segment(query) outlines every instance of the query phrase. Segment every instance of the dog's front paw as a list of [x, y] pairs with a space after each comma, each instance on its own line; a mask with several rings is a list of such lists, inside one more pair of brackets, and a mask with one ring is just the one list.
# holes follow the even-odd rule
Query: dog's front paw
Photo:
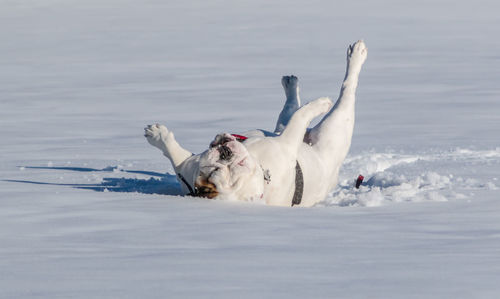
[[144, 135], [149, 143], [163, 151], [165, 150], [168, 139], [172, 133], [163, 125], [157, 124], [153, 124], [155, 125], [148, 125], [148, 126], [144, 128], [145, 133]]
[[363, 40], [360, 40], [355, 43], [354, 44], [349, 46], [347, 52], [347, 58], [349, 65], [349, 67], [358, 67], [360, 68], [361, 66], [365, 61], [367, 57], [367, 48]]

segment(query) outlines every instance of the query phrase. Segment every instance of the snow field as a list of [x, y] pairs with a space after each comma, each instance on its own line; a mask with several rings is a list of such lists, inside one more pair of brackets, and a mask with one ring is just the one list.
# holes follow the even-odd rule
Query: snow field
[[[0, 298], [458, 298], [497, 298], [500, 290], [499, 154], [500, 110], [498, 15], [498, 1], [321, 1], [131, 1], [127, 0], [45, 1], [26, 0], [0, 2], [0, 240]], [[159, 152], [149, 146], [142, 135], [145, 124], [164, 122], [186, 148], [200, 153], [220, 131], [241, 132], [254, 128], [273, 129], [284, 98], [280, 80], [282, 75], [298, 75], [303, 103], [322, 96], [336, 98], [344, 74], [346, 46], [362, 37], [370, 50], [361, 75], [357, 96], [355, 130], [351, 150], [341, 170], [339, 185], [323, 203], [311, 208], [277, 208], [248, 203], [180, 197], [171, 166]], [[359, 173], [366, 177], [359, 191], [352, 186]]]

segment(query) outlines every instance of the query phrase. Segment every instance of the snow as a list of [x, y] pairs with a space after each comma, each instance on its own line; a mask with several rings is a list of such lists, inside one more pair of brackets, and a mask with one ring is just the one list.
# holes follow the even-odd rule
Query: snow
[[[323, 204], [345, 206], [353, 205], [368, 206], [377, 206], [392, 202], [410, 201], [414, 202], [423, 201], [446, 201], [452, 199], [464, 199], [471, 190], [497, 190], [498, 178], [494, 177], [497, 173], [497, 169], [499, 165], [500, 147], [494, 150], [480, 151], [457, 148], [453, 150], [434, 153], [418, 154], [376, 153], [372, 152], [353, 155], [347, 158], [343, 166], [343, 175], [344, 179], [340, 182], [339, 186]], [[359, 191], [353, 188], [353, 179], [359, 171], [368, 178], [361, 186]], [[466, 168], [481, 169], [483, 175], [476, 174], [472, 177]]]
[[[493, 1], [355, 1], [219, 1], [3, 1], [0, 13], [0, 233], [0, 298], [98, 298], [233, 297], [423, 298], [495, 298], [500, 290], [500, 231], [499, 214], [500, 119], [499, 84], [500, 54], [498, 4]], [[249, 203], [181, 197], [171, 166], [142, 136], [144, 125], [157, 122], [166, 124], [182, 145], [196, 152], [202, 151], [217, 133], [228, 130], [235, 133], [255, 128], [273, 129], [284, 98], [280, 83], [281, 75], [292, 74], [299, 76], [303, 103], [321, 96], [336, 97], [343, 77], [346, 45], [364, 37], [370, 52], [361, 75], [356, 108], [356, 126], [350, 153], [341, 170], [339, 186], [321, 203], [312, 208], [278, 208]], [[359, 190], [352, 187], [359, 173], [366, 178]]]

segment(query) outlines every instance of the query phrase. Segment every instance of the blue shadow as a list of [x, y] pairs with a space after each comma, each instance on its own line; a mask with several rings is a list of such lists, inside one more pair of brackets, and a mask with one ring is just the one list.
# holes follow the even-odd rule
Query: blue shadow
[[[181, 187], [175, 175], [169, 174], [164, 174], [156, 172], [129, 170], [125, 170], [121, 169], [120, 172], [133, 173], [154, 176], [148, 179], [126, 178], [119, 178], [111, 177], [103, 178], [102, 182], [97, 184], [75, 184], [55, 183], [24, 180], [4, 180], [2, 181], [19, 183], [45, 185], [73, 187], [71, 188], [91, 190], [98, 192], [133, 192], [147, 194], [180, 195], [182, 196]], [[59, 170], [83, 172], [113, 172], [117, 167], [109, 167], [102, 169], [85, 168], [75, 167], [48, 167], [26, 166], [25, 169], [40, 169]]]

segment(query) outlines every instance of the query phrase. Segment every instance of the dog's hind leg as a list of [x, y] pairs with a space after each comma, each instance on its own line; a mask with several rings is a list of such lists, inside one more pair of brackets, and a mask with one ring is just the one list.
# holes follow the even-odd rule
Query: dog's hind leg
[[166, 157], [170, 160], [176, 170], [178, 166], [188, 158], [194, 155], [189, 151], [180, 146], [179, 144], [175, 139], [174, 134], [170, 131], [163, 125], [156, 124], [154, 125], [148, 125], [145, 129], [145, 136], [150, 144], [157, 148], [161, 150]]
[[283, 76], [281, 82], [285, 92], [286, 97], [286, 101], [282, 110], [279, 115], [278, 119], [274, 133], [281, 134], [287, 125], [291, 118], [294, 113], [299, 109], [301, 104], [299, 95], [298, 78], [292, 75], [290, 76]]
[[290, 119], [287, 125], [281, 134], [277, 138], [285, 145], [292, 150], [298, 150], [303, 141], [307, 128], [311, 121], [316, 117], [322, 114], [327, 112], [332, 107], [333, 103], [329, 98], [324, 97], [313, 101], [303, 106], [294, 113]]
[[332, 110], [322, 119], [320, 123], [311, 130], [309, 136], [311, 142], [327, 165], [332, 171], [332, 176], [337, 176], [340, 167], [350, 147], [354, 124], [355, 114], [355, 94], [358, 83], [358, 79], [362, 66], [366, 59], [367, 55], [367, 49], [363, 41], [359, 41], [349, 47], [347, 53], [347, 65], [346, 74], [341, 88], [340, 95]]

